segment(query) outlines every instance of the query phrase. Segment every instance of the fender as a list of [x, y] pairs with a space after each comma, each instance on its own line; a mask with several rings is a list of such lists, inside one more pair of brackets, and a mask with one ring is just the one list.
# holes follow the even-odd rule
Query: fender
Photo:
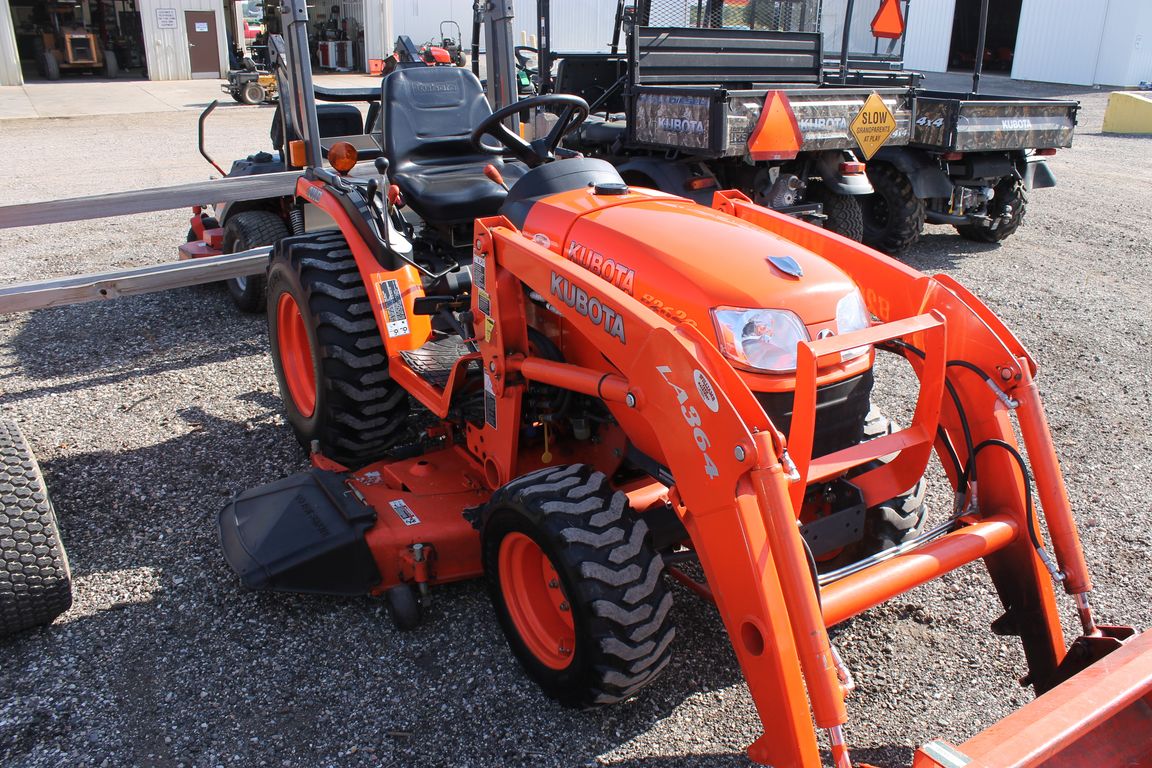
[[931, 198], [948, 197], [952, 194], [953, 184], [928, 153], [921, 150], [904, 147], [882, 147], [873, 157], [873, 161], [890, 163], [908, 178], [917, 197], [922, 199]]
[[1029, 155], [1024, 159], [1023, 163], [1017, 165], [1026, 190], [1049, 188], [1056, 186], [1056, 179], [1046, 161], [1041, 156]]
[[668, 161], [651, 157], [641, 156], [629, 158], [615, 168], [625, 180], [638, 186], [645, 186], [641, 182], [629, 180], [641, 175], [650, 179], [655, 188], [660, 191], [690, 199], [702, 205], [710, 205], [715, 187], [698, 190], [689, 189], [688, 182], [694, 177], [688, 164]]
[[871, 194], [875, 191], [865, 174], [843, 175], [838, 168], [843, 160], [853, 160], [852, 154], [839, 151], [824, 151], [816, 154], [814, 161], [815, 171], [823, 180], [823, 185], [833, 192], [846, 195], [866, 195]]

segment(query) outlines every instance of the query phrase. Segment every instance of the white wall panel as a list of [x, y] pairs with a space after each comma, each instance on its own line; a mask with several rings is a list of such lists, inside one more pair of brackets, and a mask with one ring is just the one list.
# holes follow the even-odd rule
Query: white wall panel
[[14, 28], [11, 13], [7, 0], [0, 0], [0, 86], [16, 86], [23, 85], [23, 81], [14, 33]]
[[956, 0], [917, 0], [911, 4], [907, 20], [908, 30], [904, 55], [905, 66], [909, 69], [936, 72], [946, 72], [950, 46]]
[[1117, 0], [1099, 0], [1095, 2], [1080, 0], [1023, 0], [1012, 72], [1012, 77], [1018, 79], [1085, 85], [1093, 85], [1108, 3]]
[[1094, 78], [1095, 84], [1128, 86], [1152, 79], [1152, 6], [1145, 0], [1109, 0]]
[[[215, 11], [221, 78], [227, 73], [227, 55], [228, 49], [223, 3], [217, 0], [137, 0], [137, 7], [141, 17], [149, 80], [190, 80], [191, 75], [185, 17], [185, 11]], [[177, 18], [177, 27], [173, 29], [159, 29], [157, 25], [156, 8], [175, 9]]]

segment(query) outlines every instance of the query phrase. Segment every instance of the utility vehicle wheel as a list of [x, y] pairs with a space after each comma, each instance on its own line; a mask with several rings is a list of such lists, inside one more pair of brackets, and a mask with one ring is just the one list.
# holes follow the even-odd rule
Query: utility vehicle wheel
[[246, 104], [253, 105], [263, 104], [266, 94], [264, 87], [255, 82], [251, 82], [244, 85], [241, 91], [241, 101]]
[[423, 606], [416, 588], [409, 584], [401, 584], [385, 591], [384, 596], [388, 612], [396, 628], [401, 631], [410, 631], [419, 626], [423, 619]]
[[808, 201], [821, 203], [826, 217], [824, 228], [830, 231], [859, 242], [863, 236], [863, 223], [860, 203], [858, 197], [836, 193], [821, 185], [811, 184], [808, 193]]
[[1006, 178], [995, 187], [995, 194], [990, 206], [989, 215], [995, 219], [1003, 215], [1007, 206], [1011, 205], [1011, 212], [1008, 219], [1002, 222], [994, 229], [973, 225], [959, 225], [955, 227], [960, 236], [969, 240], [988, 243], [996, 243], [1004, 240], [1016, 232], [1023, 222], [1026, 210], [1026, 196], [1022, 181]]
[[234, 87], [229, 90], [229, 92], [234, 101], [238, 103], [244, 103], [240, 89]]
[[926, 216], [924, 202], [916, 196], [908, 178], [891, 164], [882, 162], [867, 165], [868, 178], [874, 189], [874, 193], [861, 198], [863, 218], [863, 242], [871, 247], [894, 256], [902, 255], [917, 242], [922, 231]]
[[58, 61], [51, 51], [45, 51], [41, 57], [41, 67], [43, 75], [47, 80], [54, 81], [60, 79], [61, 73]]
[[[221, 251], [226, 254], [234, 253], [262, 246], [274, 245], [289, 234], [287, 226], [278, 214], [268, 211], [244, 211], [228, 218], [225, 223]], [[265, 311], [266, 279], [263, 275], [251, 275], [229, 279], [226, 284], [236, 306], [243, 312], [255, 313]]]
[[[922, 477], [911, 489], [868, 510], [864, 538], [855, 552], [858, 557], [868, 556], [900, 544], [921, 532], [926, 518], [927, 508], [925, 502], [926, 484]], [[899, 429], [879, 408], [873, 406], [867, 415], [864, 427], [864, 439], [871, 439], [893, 433]], [[886, 463], [895, 455], [879, 459]]]
[[58, 530], [55, 513], [48, 497], [44, 481], [33, 453], [17, 427], [10, 422], [0, 421], [0, 637], [35, 626], [50, 623], [72, 605], [72, 597], [69, 564]]
[[340, 232], [328, 232], [281, 240], [275, 250], [267, 278], [269, 334], [276, 377], [289, 421], [299, 442], [307, 449], [316, 440], [323, 454], [347, 466], [358, 467], [380, 458], [403, 434], [408, 408], [407, 393], [390, 379], [384, 343], [376, 324], [362, 279], [346, 242]]
[[482, 528], [482, 554], [488, 590], [507, 641], [527, 672], [548, 696], [567, 706], [582, 707], [620, 702], [656, 679], [670, 660], [670, 645], [676, 633], [670, 619], [672, 597], [662, 581], [663, 561], [651, 546], [647, 523], [631, 514], [624, 493], [613, 491], [604, 475], [582, 464], [538, 470], [499, 488], [486, 507]]

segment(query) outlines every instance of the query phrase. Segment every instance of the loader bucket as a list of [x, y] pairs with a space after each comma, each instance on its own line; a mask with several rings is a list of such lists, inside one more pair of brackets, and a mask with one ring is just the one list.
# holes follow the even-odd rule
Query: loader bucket
[[937, 740], [918, 749], [913, 768], [1022, 768], [1039, 765], [1048, 768], [1125, 768], [1152, 765], [1152, 630], [1126, 641], [1121, 647], [958, 747]]

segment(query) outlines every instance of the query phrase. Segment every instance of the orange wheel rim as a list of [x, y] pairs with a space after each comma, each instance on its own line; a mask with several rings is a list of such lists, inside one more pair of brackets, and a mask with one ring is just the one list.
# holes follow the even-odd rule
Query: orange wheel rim
[[525, 534], [512, 531], [501, 542], [498, 561], [500, 583], [504, 601], [518, 633], [530, 652], [549, 669], [560, 670], [569, 666], [572, 660], [575, 644], [574, 621], [569, 602], [560, 583], [557, 572], [538, 544]]
[[298, 412], [305, 418], [310, 418], [316, 409], [316, 381], [310, 345], [303, 317], [295, 300], [289, 293], [282, 293], [279, 298], [277, 308], [277, 331], [279, 356], [288, 392]]

